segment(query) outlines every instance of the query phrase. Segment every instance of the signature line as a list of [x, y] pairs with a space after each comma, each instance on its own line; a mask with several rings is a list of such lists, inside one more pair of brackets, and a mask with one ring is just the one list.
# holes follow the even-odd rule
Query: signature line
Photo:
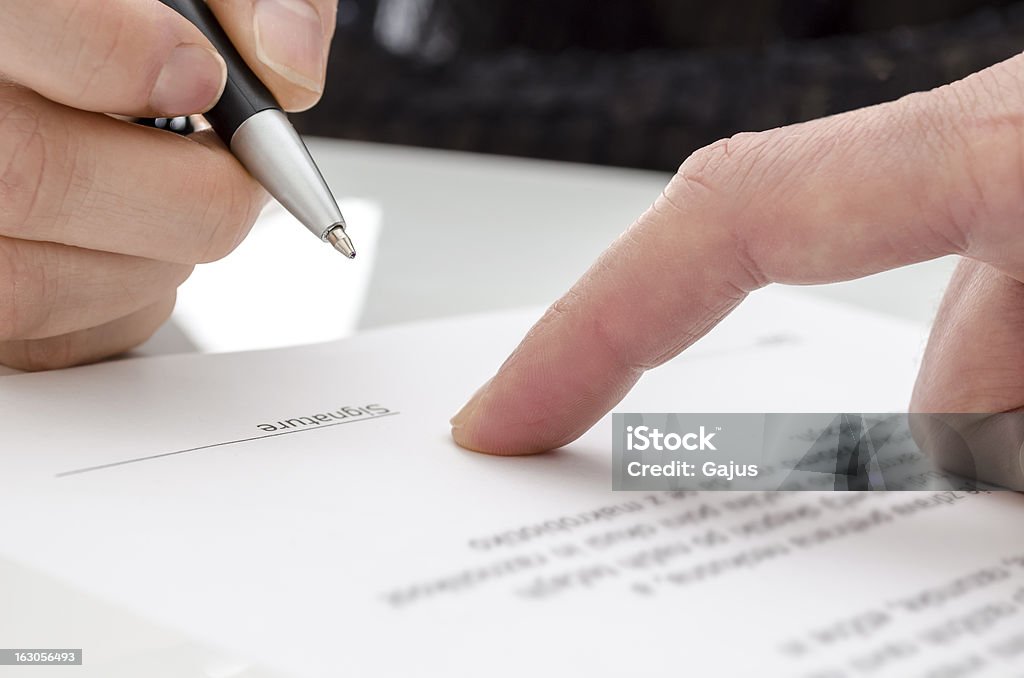
[[142, 462], [200, 451], [269, 438], [316, 430], [363, 421], [367, 421], [400, 414], [400, 412], [388, 412], [382, 414], [331, 423], [312, 427], [273, 433], [241, 439], [210, 444], [179, 450], [83, 468], [66, 471], [55, 474], [54, 478], [59, 478], [82, 474]]

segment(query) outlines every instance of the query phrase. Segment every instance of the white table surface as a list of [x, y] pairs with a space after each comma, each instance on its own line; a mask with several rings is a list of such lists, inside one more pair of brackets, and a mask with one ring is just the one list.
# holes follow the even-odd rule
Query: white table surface
[[[546, 304], [563, 292], [610, 241], [656, 198], [668, 177], [658, 173], [315, 139], [309, 145], [340, 201], [360, 205], [350, 217], [352, 238], [367, 245], [358, 267], [341, 275], [336, 284], [344, 289], [323, 290], [323, 312], [336, 314], [334, 324], [293, 316], [289, 322], [298, 324], [281, 343], [300, 343], [342, 336], [357, 329], [437, 316]], [[265, 675], [170, 632], [65, 589], [60, 584], [8, 562], [0, 561], [0, 647], [85, 647], [88, 661], [75, 676], [211, 678], [254, 678]], [[228, 289], [242, 295], [268, 275], [268, 247], [275, 248], [268, 228], [289, 226], [266, 222], [254, 232], [252, 244], [232, 258], [203, 270], [187, 297], [191, 300], [145, 349], [144, 354], [210, 349], [209, 328]], [[803, 293], [835, 299], [923, 323], [929, 322], [954, 262], [949, 258], [838, 285], [803, 289]], [[310, 261], [289, 249], [270, 261], [273, 274], [289, 294], [311, 295], [303, 275]], [[259, 324], [250, 317], [232, 337], [230, 325], [217, 333], [215, 350], [248, 349]], [[32, 676], [67, 675], [69, 669], [34, 667]], [[281, 321], [268, 312], [267, 326]], [[320, 245], [309, 237], [310, 249]]]

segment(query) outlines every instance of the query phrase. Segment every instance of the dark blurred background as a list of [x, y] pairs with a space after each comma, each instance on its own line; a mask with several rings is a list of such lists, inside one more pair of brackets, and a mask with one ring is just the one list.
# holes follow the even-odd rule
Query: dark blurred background
[[1024, 1], [1002, 0], [341, 0], [325, 95], [319, 107], [294, 118], [303, 133], [350, 139], [673, 171], [692, 150], [737, 131], [765, 129], [880, 102], [955, 80], [1024, 50]]

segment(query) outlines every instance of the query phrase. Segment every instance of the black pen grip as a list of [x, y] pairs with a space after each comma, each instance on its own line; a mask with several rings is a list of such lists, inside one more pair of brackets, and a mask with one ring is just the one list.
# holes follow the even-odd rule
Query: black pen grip
[[160, 0], [166, 5], [173, 9], [197, 26], [223, 58], [227, 66], [227, 82], [224, 93], [216, 105], [204, 115], [224, 143], [230, 146], [232, 137], [240, 125], [258, 112], [269, 109], [280, 109], [280, 105], [259, 78], [253, 73], [226, 34], [204, 0]]

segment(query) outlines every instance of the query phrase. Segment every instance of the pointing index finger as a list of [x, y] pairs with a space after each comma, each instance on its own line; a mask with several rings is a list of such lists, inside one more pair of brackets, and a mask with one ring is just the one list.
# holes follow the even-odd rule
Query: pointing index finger
[[688, 159], [653, 206], [611, 246], [575, 286], [545, 314], [500, 369], [452, 420], [453, 437], [463, 447], [496, 454], [534, 453], [564, 445], [578, 437], [620, 401], [644, 371], [665, 362], [709, 331], [750, 292], [770, 282], [809, 284], [849, 279], [951, 253], [963, 253], [1008, 265], [1024, 260], [1024, 241], [1011, 236], [1020, 224], [1019, 148], [1020, 110], [1024, 104], [1011, 96], [983, 97], [1001, 78], [1014, 77], [1023, 68], [1020, 56], [954, 85], [886, 104], [759, 134], [743, 134], [702, 149]]

